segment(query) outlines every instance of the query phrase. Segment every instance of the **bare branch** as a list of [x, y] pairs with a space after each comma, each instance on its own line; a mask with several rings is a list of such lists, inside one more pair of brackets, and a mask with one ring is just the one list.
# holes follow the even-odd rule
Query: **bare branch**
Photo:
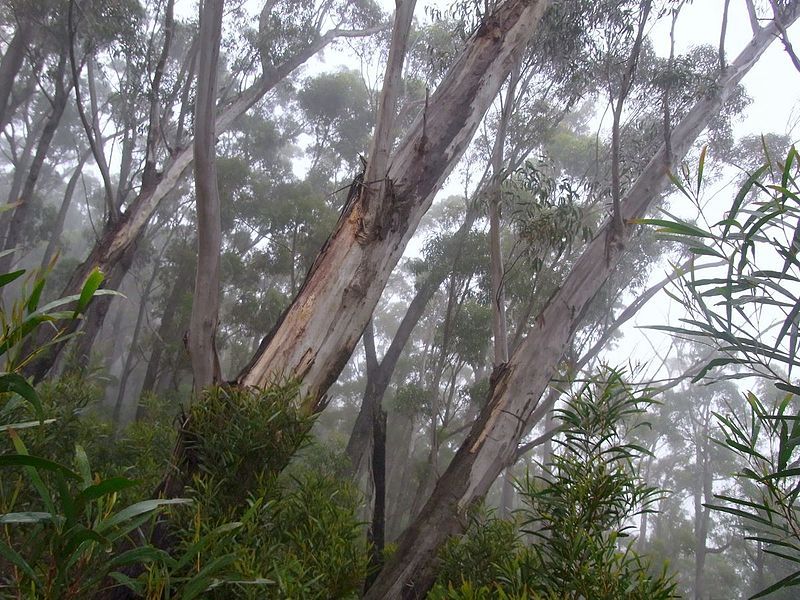
[[719, 48], [718, 50], [720, 67], [724, 69], [726, 65], [725, 52], [725, 41], [727, 30], [729, 8], [730, 0], [725, 0], [723, 12], [721, 29], [720, 34]]
[[779, 7], [777, 5], [776, 0], [770, 0], [770, 4], [773, 11], [774, 22], [780, 33], [780, 38], [786, 52], [789, 56], [795, 69], [800, 73], [800, 61], [789, 40], [786, 28], [783, 26]]
[[[89, 122], [84, 109], [80, 91], [80, 69], [75, 54], [75, 39], [77, 31], [77, 27], [74, 21], [75, 0], [70, 0], [68, 10], [68, 41], [69, 57], [78, 113], [86, 134], [93, 155], [103, 180], [105, 202], [109, 220], [113, 223], [118, 221], [119, 215], [117, 208], [113, 200], [113, 192], [108, 165], [103, 151], [98, 142], [100, 136], [96, 102], [92, 100], [92, 123]], [[87, 64], [91, 99], [95, 98], [92, 60], [90, 56]]]
[[[383, 210], [385, 181], [392, 144], [397, 102], [412, 19], [416, 0], [397, 0], [395, 19], [384, 79], [378, 105], [375, 132], [364, 177], [366, 184], [362, 191], [362, 200], [364, 208], [362, 227], [367, 238], [380, 234], [380, 225], [377, 221]], [[379, 182], [378, 186], [372, 186], [370, 182]]]

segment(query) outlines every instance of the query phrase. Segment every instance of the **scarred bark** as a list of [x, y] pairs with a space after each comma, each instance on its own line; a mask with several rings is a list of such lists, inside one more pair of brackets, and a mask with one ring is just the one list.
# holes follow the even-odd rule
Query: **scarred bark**
[[[487, 404], [417, 519], [401, 538], [396, 551], [367, 595], [367, 599], [411, 598], [422, 596], [434, 580], [436, 554], [446, 538], [462, 529], [464, 512], [476, 500], [482, 498], [501, 471], [514, 457], [520, 439], [531, 426], [530, 417], [554, 373], [558, 362], [588, 305], [619, 262], [620, 253], [607, 254], [606, 237], [611, 226], [608, 221], [577, 261], [564, 283], [538, 317], [536, 327], [514, 353], [504, 368], [495, 371]], [[662, 145], [621, 202], [622, 215], [625, 223], [642, 216], [668, 182], [668, 172], [685, 154], [693, 142], [774, 38], [776, 27], [770, 26], [759, 32], [731, 65], [723, 71], [707, 96], [700, 99], [671, 134], [671, 153]], [[796, 19], [794, 12], [785, 25]]]
[[343, 368], [373, 311], [390, 274], [439, 188], [466, 148], [489, 105], [496, 95], [516, 59], [534, 32], [546, 6], [543, 0], [514, 0], [502, 4], [475, 33], [392, 157], [383, 185], [382, 210], [368, 230], [363, 227], [364, 205], [358, 200], [346, 208], [336, 228], [314, 263], [299, 293], [271, 334], [266, 337], [254, 358], [238, 377], [240, 385], [262, 387], [280, 378], [293, 377], [302, 380], [303, 410], [313, 412], [322, 408], [324, 394]]

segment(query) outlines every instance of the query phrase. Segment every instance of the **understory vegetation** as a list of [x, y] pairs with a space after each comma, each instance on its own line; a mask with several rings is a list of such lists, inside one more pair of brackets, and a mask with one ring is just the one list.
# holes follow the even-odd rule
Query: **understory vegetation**
[[795, 598], [800, 590], [800, 200], [797, 93], [800, 63], [793, 41], [800, 0], [3, 0], [0, 4], [0, 600], [267, 599], [462, 600], [730, 600]]

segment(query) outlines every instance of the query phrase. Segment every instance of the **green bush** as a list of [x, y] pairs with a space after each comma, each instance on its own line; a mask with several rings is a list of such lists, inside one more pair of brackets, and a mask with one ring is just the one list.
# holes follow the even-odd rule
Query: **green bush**
[[[102, 391], [84, 376], [75, 374], [44, 383], [37, 391], [18, 371], [31, 357], [20, 348], [40, 324], [76, 318], [85, 309], [102, 276], [93, 274], [81, 295], [38, 309], [43, 280], [35, 280], [32, 293], [16, 303], [9, 313], [0, 312], [0, 356], [6, 356], [7, 371], [0, 373], [0, 432], [10, 443], [0, 446], [0, 598], [85, 599], [111, 587], [126, 586], [135, 596], [149, 598], [340, 598], [357, 596], [366, 572], [367, 558], [363, 527], [354, 516], [361, 499], [353, 486], [337, 478], [337, 458], [317, 447], [286, 469], [297, 449], [306, 443], [311, 421], [294, 410], [298, 389], [296, 384], [276, 385], [264, 391], [212, 388], [190, 407], [186, 440], [187, 467], [191, 475], [185, 499], [148, 499], [164, 474], [177, 438], [171, 406], [150, 397], [144, 419], [117, 433], [97, 408]], [[145, 541], [156, 531], [168, 550], [159, 549]], [[0, 287], [23, 274], [0, 275]], [[71, 301], [79, 310], [52, 312]]]
[[490, 515], [472, 521], [465, 535], [449, 543], [443, 550], [441, 575], [430, 597], [435, 599], [520, 598], [546, 599], [651, 600], [673, 598], [675, 586], [664, 570], [653, 576], [650, 564], [635, 552], [625, 540], [631, 519], [645, 510], [659, 495], [658, 491], [645, 485], [636, 474], [632, 461], [643, 453], [642, 449], [625, 441], [626, 434], [643, 423], [637, 419], [652, 401], [634, 391], [617, 371], [610, 370], [586, 382], [558, 413], [564, 433], [556, 439], [558, 449], [542, 474], [517, 483], [526, 506], [515, 513], [515, 522], [500, 520]]
[[320, 461], [300, 461], [284, 470], [298, 447], [306, 444], [311, 421], [294, 410], [298, 386], [289, 384], [261, 391], [217, 388], [208, 390], [190, 410], [187, 455], [195, 471], [187, 494], [195, 501], [177, 512], [172, 529], [178, 537], [177, 554], [190, 552], [197, 543], [211, 535], [217, 538], [179, 577], [200, 572], [207, 565], [226, 563], [225, 583], [212, 592], [211, 597], [230, 598], [233, 585], [239, 598], [334, 598], [355, 597], [362, 584], [366, 571], [367, 558], [363, 527], [354, 517], [361, 498], [353, 486], [337, 478], [330, 457], [323, 451], [308, 452]]

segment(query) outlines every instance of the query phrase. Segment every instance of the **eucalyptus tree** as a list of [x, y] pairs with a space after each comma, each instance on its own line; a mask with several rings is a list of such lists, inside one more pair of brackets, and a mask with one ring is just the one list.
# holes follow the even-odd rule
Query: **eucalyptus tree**
[[[181, 180], [184, 172], [194, 159], [194, 149], [186, 132], [186, 118], [194, 100], [193, 87], [196, 43], [180, 48], [187, 54], [166, 61], [152, 60], [147, 63], [160, 66], [169, 74], [164, 81], [181, 81], [166, 95], [152, 89], [144, 120], [154, 146], [139, 156], [143, 170], [133, 169], [131, 174], [139, 183], [137, 194], [118, 209], [119, 219], [107, 221], [99, 238], [86, 259], [74, 272], [63, 293], [68, 294], [81, 286], [88, 273], [97, 267], [106, 272], [108, 286], [121, 281], [136, 245], [153, 214]], [[253, 32], [254, 44], [248, 45], [246, 58], [235, 61], [222, 88], [214, 129], [220, 133], [230, 128], [236, 119], [246, 112], [300, 66], [337, 39], [365, 36], [380, 30], [380, 14], [373, 3], [353, 4], [347, 2], [304, 4], [298, 18], [287, 20], [279, 15], [292, 13], [291, 2], [268, 1], [261, 9], [258, 32]], [[165, 14], [158, 39], [146, 46], [159, 56], [169, 58], [170, 37], [168, 33], [173, 17]], [[47, 373], [61, 348], [58, 344], [29, 367], [28, 372], [39, 379]], [[92, 322], [87, 340], [92, 338], [91, 331], [98, 330], [107, 310], [106, 306], [86, 317]], [[260, 74], [251, 67], [260, 64]], [[153, 77], [151, 81], [157, 85], [161, 79]], [[325, 28], [332, 21], [333, 27]]]
[[[519, 440], [527, 431], [529, 423], [538, 421], [538, 403], [573, 333], [592, 299], [621, 258], [621, 253], [606, 243], [612, 226], [608, 220], [584, 251], [561, 286], [537, 318], [537, 325], [493, 379], [487, 404], [420, 515], [401, 538], [397, 550], [367, 594], [368, 598], [398, 598], [410, 587], [421, 592], [431, 584], [432, 559], [447, 535], [459, 528], [459, 514], [475, 500], [485, 494], [490, 484], [514, 456]], [[631, 235], [632, 221], [642, 216], [667, 183], [667, 174], [687, 152], [693, 142], [735, 89], [737, 84], [773, 40], [778, 27], [773, 21], [754, 31], [752, 39], [735, 60], [719, 70], [716, 82], [671, 129], [668, 144], [663, 144], [620, 201], [624, 239]], [[793, 3], [784, 8], [781, 27], [790, 26], [797, 17], [797, 6]]]
[[216, 343], [220, 301], [220, 259], [222, 235], [220, 197], [217, 180], [215, 116], [218, 91], [217, 86], [224, 0], [204, 0], [200, 13], [198, 75], [194, 119], [194, 175], [196, 203], [198, 252], [195, 285], [189, 331], [187, 337], [187, 345], [192, 363], [196, 394], [204, 388], [222, 379]]

